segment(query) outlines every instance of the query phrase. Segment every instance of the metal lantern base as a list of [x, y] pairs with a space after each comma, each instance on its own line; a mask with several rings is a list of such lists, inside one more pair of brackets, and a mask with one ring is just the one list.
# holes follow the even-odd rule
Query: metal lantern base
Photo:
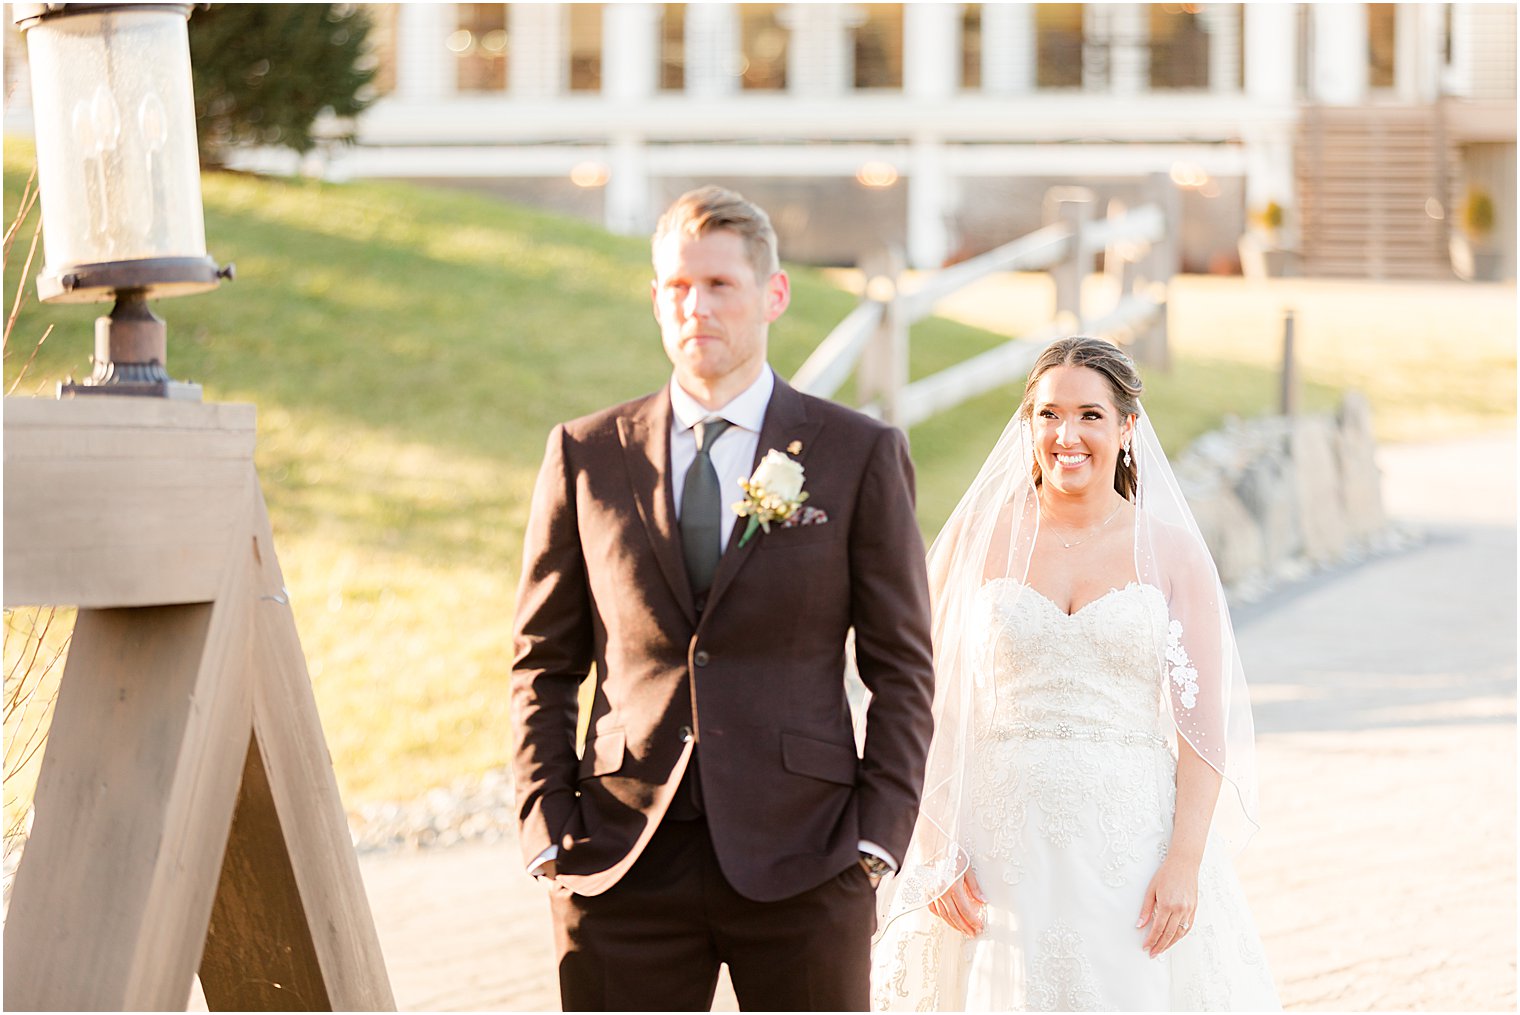
[[61, 399], [99, 395], [151, 397], [198, 402], [203, 400], [202, 386], [197, 383], [170, 380], [149, 382], [125, 381], [110, 381], [98, 384], [89, 380], [82, 382], [61, 382], [58, 386], [57, 397]]
[[141, 290], [120, 292], [110, 315], [96, 318], [94, 368], [90, 379], [79, 383], [69, 380], [59, 386], [58, 397], [63, 398], [84, 395], [116, 395], [165, 398], [198, 401], [202, 398], [201, 385], [172, 380], [165, 368], [167, 341], [165, 322], [152, 313]]

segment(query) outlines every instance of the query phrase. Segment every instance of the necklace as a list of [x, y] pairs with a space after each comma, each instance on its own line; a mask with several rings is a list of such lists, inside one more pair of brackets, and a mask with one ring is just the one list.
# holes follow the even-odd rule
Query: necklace
[[[1086, 541], [1104, 529], [1118, 513], [1125, 502], [1121, 501], [1104, 521], [1090, 530], [1079, 539], [1068, 541], [1051, 522], [1049, 526], [1063, 548], [1068, 549], [1075, 547]], [[1041, 517], [1050, 522], [1043, 509], [1043, 502], [1037, 498], [1037, 508]]]

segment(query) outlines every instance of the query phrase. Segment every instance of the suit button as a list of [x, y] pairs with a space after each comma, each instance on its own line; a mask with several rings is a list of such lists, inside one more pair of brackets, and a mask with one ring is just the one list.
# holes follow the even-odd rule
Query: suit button
[[705, 667], [710, 662], [710, 657], [707, 651], [703, 650], [698, 650], [694, 656], [695, 665], [699, 667]]
[[693, 738], [693, 732], [691, 727], [682, 725], [679, 732], [681, 743], [689, 743]]

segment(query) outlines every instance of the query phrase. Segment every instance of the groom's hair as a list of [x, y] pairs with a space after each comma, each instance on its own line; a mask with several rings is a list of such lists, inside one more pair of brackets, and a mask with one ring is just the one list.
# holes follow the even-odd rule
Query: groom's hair
[[679, 197], [661, 216], [652, 238], [652, 248], [656, 248], [667, 235], [680, 232], [696, 238], [724, 228], [736, 233], [742, 240], [758, 281], [762, 284], [780, 269], [775, 231], [765, 211], [736, 192], [717, 186], [709, 185], [688, 192]]

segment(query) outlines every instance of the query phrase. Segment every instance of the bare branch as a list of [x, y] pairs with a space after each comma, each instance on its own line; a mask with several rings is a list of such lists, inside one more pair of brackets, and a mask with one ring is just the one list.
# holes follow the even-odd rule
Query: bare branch
[[35, 345], [27, 361], [23, 366], [10, 387], [6, 392], [7, 396], [13, 393], [34, 362], [38, 352], [55, 327], [50, 323]]
[[34, 164], [19, 203], [19, 211], [5, 233], [3, 249], [4, 256], [8, 258], [11, 247], [22, 223], [26, 220], [39, 195], [40, 191], [33, 191], [33, 186], [37, 173], [37, 168]]
[[[56, 613], [56, 607], [48, 607], [42, 631], [38, 634], [36, 625], [37, 617], [42, 615], [40, 610], [33, 614], [32, 626], [26, 637], [31, 651], [31, 657], [21, 671], [22, 676], [21, 684], [25, 683], [33, 668], [42, 645]], [[24, 658], [28, 648], [23, 648], [18, 656]], [[8, 679], [15, 676], [15, 668], [8, 675]], [[20, 657], [16, 664], [20, 665]]]
[[38, 243], [41, 236], [41, 225], [40, 218], [33, 235], [28, 255], [20, 275], [16, 295], [13, 306], [5, 326], [3, 342], [5, 347], [9, 348], [9, 341], [16, 318], [23, 303], [27, 288], [27, 284]]

